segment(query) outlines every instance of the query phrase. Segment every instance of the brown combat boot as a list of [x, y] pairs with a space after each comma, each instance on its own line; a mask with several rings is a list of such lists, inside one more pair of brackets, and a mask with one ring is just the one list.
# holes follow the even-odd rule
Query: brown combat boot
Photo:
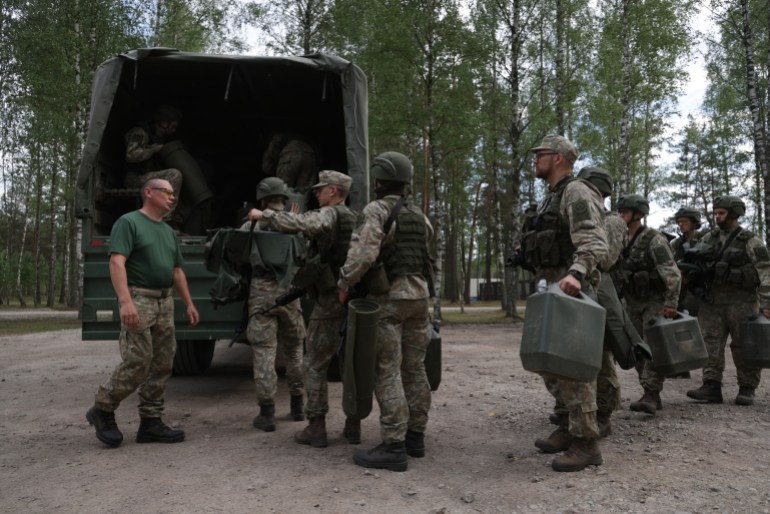
[[345, 423], [343, 431], [343, 437], [347, 440], [349, 444], [361, 444], [361, 424], [360, 419], [358, 419], [347, 417]]
[[637, 412], [642, 412], [655, 415], [656, 411], [662, 408], [662, 402], [660, 398], [659, 392], [654, 392], [645, 390], [644, 394], [640, 400], [636, 402], [632, 402], [630, 405], [630, 410]]
[[599, 439], [602, 439], [608, 436], [612, 433], [610, 417], [610, 414], [607, 413], [597, 412], [597, 421], [599, 432]]
[[552, 467], [555, 471], [564, 472], [570, 472], [579, 471], [590, 465], [600, 465], [604, 462], [596, 440], [590, 440], [578, 438], [573, 438], [572, 443], [564, 455], [559, 456], [553, 459], [552, 463]]
[[299, 432], [295, 433], [294, 438], [295, 442], [318, 448], [323, 448], [327, 446], [327, 435], [325, 423], [325, 416], [317, 416], [309, 419], [309, 424], [305, 429]]
[[535, 446], [545, 453], [555, 453], [569, 449], [572, 439], [566, 426], [560, 426], [545, 439], [537, 439], [535, 442]]

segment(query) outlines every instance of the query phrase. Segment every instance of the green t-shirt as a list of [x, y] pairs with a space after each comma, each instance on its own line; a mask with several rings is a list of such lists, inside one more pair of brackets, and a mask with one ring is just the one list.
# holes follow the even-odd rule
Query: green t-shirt
[[110, 239], [109, 254], [116, 253], [126, 256], [126, 266], [128, 285], [132, 286], [155, 289], [172, 287], [173, 279], [173, 271], [175, 267], [181, 267], [183, 263], [182, 253], [173, 229], [164, 222], [155, 221], [145, 215], [141, 211], [137, 210], [122, 216], [117, 220], [112, 229]]

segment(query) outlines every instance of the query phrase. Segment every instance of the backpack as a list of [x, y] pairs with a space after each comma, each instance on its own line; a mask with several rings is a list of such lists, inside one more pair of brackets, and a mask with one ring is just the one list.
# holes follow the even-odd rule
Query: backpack
[[209, 292], [211, 302], [216, 307], [242, 301], [248, 298], [250, 285], [251, 273], [250, 257], [252, 241], [252, 231], [232, 228], [221, 228], [214, 232], [206, 243], [204, 261], [207, 271], [218, 274]]

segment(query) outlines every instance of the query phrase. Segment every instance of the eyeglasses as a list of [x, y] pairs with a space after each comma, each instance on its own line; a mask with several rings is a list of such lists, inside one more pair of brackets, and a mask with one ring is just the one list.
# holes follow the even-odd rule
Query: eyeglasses
[[541, 158], [545, 156], [553, 155], [557, 155], [559, 153], [557, 152], [542, 152], [534, 155], [533, 160], [535, 162], [536, 162]]
[[169, 190], [164, 188], [151, 187], [150, 189], [163, 193], [166, 197], [170, 198], [175, 196], [175, 194], [173, 190]]

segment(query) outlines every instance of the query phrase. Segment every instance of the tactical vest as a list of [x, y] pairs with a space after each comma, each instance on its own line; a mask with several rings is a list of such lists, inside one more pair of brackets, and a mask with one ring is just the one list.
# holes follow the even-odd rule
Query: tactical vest
[[656, 264], [647, 252], [654, 237], [660, 233], [648, 227], [641, 227], [641, 233], [636, 236], [634, 243], [623, 251], [622, 272], [623, 289], [639, 299], [645, 298], [650, 291], [661, 292], [666, 291], [666, 284], [658, 273]]
[[356, 227], [358, 222], [358, 215], [345, 205], [335, 205], [334, 209], [336, 213], [337, 220], [335, 230], [336, 237], [332, 240], [332, 238], [326, 238], [322, 241], [317, 241], [317, 249], [320, 255], [322, 263], [330, 267], [336, 282], [339, 277], [339, 270], [344, 263], [346, 259], [352, 233]]
[[[728, 285], [751, 290], [755, 290], [760, 283], [759, 275], [747, 252], [747, 243], [755, 235], [751, 232], [742, 228], [740, 232], [721, 253], [719, 260], [714, 265], [713, 285]], [[720, 228], [710, 231], [708, 240], [719, 240]]]
[[529, 224], [530, 230], [523, 235], [523, 246], [526, 263], [538, 268], [549, 267], [568, 267], [576, 250], [570, 235], [570, 227], [561, 214], [560, 208], [562, 197], [567, 185], [576, 178], [568, 177], [559, 182], [556, 187], [544, 201], [547, 203], [543, 211], [538, 213]]
[[427, 229], [424, 217], [420, 209], [406, 202], [396, 217], [396, 230], [394, 242], [382, 250], [381, 256], [388, 279], [392, 282], [395, 278], [410, 275], [417, 275], [425, 278], [425, 271], [428, 258], [426, 245]]

